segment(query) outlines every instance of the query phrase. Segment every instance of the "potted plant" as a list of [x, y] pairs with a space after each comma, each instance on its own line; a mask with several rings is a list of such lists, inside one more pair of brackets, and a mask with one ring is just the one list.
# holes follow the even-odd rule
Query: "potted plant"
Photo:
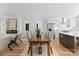
[[36, 37], [39, 38], [41, 36], [40, 31], [40, 29], [38, 27], [36, 30]]

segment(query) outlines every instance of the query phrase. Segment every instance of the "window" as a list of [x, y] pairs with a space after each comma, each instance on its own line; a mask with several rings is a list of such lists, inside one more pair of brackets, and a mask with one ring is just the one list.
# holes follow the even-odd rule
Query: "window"
[[17, 19], [15, 18], [7, 18], [6, 21], [6, 32], [9, 33], [17, 33]]

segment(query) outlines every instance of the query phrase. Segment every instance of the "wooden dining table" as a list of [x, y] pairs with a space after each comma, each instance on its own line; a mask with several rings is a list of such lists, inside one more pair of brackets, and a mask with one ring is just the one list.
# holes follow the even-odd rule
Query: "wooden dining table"
[[47, 46], [47, 52], [49, 57], [50, 55], [50, 40], [48, 39], [44, 36], [40, 37], [42, 38], [37, 38], [33, 36], [29, 41], [30, 45], [30, 54], [32, 57], [33, 53], [33, 44], [41, 44], [39, 45], [46, 44]]

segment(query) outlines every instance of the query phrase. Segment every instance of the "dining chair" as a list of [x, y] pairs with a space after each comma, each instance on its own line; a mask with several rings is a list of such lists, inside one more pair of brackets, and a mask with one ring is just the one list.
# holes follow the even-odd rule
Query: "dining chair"
[[13, 50], [11, 47], [12, 44], [16, 44], [14, 45], [19, 46], [16, 41], [18, 41], [19, 40], [22, 44], [23, 42], [21, 39], [21, 35], [23, 34], [18, 34], [13, 38], [12, 36], [10, 42], [9, 41], [8, 47], [12, 52]]
[[21, 41], [22, 33], [21, 33], [19, 34], [18, 35], [18, 40], [22, 43], [23, 43], [22, 39]]
[[[28, 31], [27, 34], [28, 44], [29, 42], [29, 40], [30, 40], [32, 36], [31, 31]], [[30, 50], [30, 45], [29, 43], [28, 54], [29, 54]]]
[[[10, 43], [9, 41], [8, 48], [12, 51], [14, 50], [10, 47], [13, 43], [14, 44], [18, 46], [18, 43], [17, 45], [16, 41], [18, 37], [18, 36], [17, 34], [15, 38], [11, 38]], [[13, 41], [13, 39], [14, 39], [14, 40]]]
[[52, 39], [51, 34], [52, 34], [54, 33], [50, 33], [53, 31], [49, 31], [47, 36], [49, 37], [47, 37], [50, 41], [50, 50], [53, 55], [52, 47], [52, 43], [53, 37]]

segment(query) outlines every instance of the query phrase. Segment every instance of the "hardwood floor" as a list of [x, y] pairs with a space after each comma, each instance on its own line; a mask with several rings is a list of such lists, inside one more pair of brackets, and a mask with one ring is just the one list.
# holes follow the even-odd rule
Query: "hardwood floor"
[[60, 44], [58, 40], [54, 40], [52, 43], [52, 48], [53, 46], [59, 55], [60, 56], [70, 56], [74, 54], [69, 50], [63, 46], [61, 45]]
[[75, 53], [72, 52], [68, 49], [62, 45], [61, 46], [58, 40], [54, 40], [52, 43], [52, 48], [53, 46], [59, 55], [60, 56], [79, 56], [79, 49], [74, 52]]
[[[23, 43], [18, 42], [19, 46], [13, 45], [12, 44], [13, 51], [11, 51], [7, 48], [4, 49], [0, 51], [0, 56], [28, 56], [31, 54], [28, 55], [27, 50], [28, 52], [28, 43], [27, 39], [23, 39]], [[53, 49], [53, 54], [50, 55], [53, 56], [59, 56], [57, 55], [62, 56], [79, 56], [79, 49], [74, 53], [73, 53], [69, 50], [63, 46], [58, 43], [60, 42], [56, 39], [54, 40], [53, 40], [51, 44]], [[39, 46], [35, 45], [34, 44], [33, 51], [33, 55], [38, 56], [46, 56], [47, 55], [46, 51], [47, 52], [45, 48], [46, 48], [46, 45], [41, 46], [43, 47], [43, 54], [41, 55], [38, 54], [38, 50], [36, 48]]]
[[28, 44], [26, 39], [23, 39], [23, 43], [18, 42], [18, 45], [20, 46], [17, 46], [14, 44], [11, 46], [13, 50], [14, 51], [10, 51], [9, 48], [5, 48], [4, 50], [0, 51], [0, 55], [3, 56], [20, 56]]

